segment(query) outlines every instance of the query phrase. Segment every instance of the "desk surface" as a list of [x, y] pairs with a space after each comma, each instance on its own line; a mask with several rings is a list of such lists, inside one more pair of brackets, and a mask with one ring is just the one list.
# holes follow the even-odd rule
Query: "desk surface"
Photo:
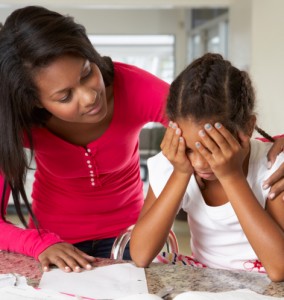
[[[278, 297], [284, 297], [284, 282], [278, 283], [271, 282], [265, 274], [222, 270], [206, 268], [205, 269], [180, 265], [169, 265], [153, 263], [149, 268], [145, 269], [148, 285], [149, 293], [157, 293], [161, 288], [170, 286], [174, 288], [173, 293], [166, 299], [170, 299], [179, 293], [190, 290], [195, 291], [203, 291], [218, 292], [231, 290], [248, 288], [258, 293]], [[38, 286], [42, 273], [39, 263], [31, 257], [24, 256], [19, 254], [9, 253], [2, 251], [0, 253], [0, 274], [11, 273], [16, 273], [26, 277], [29, 285]], [[116, 261], [109, 259], [98, 259], [96, 266], [102, 266], [116, 263], [120, 263], [123, 261]]]

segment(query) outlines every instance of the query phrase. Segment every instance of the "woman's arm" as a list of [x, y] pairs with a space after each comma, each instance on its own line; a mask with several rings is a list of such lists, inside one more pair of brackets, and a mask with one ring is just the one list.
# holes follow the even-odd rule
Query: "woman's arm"
[[176, 126], [173, 128], [169, 127], [167, 130], [161, 146], [163, 153], [174, 165], [174, 169], [164, 188], [158, 198], [155, 197], [151, 185], [150, 187], [140, 216], [131, 235], [130, 246], [131, 257], [137, 266], [144, 267], [148, 266], [152, 261], [156, 255], [160, 252], [164, 245], [179, 208], [187, 187], [190, 178], [192, 174], [192, 169], [189, 161], [185, 155], [185, 145], [183, 140], [180, 136], [180, 129], [176, 134]]
[[245, 234], [252, 247], [266, 270], [270, 278], [274, 281], [284, 281], [284, 233], [283, 229], [284, 221], [284, 204], [281, 200], [281, 194], [276, 198], [274, 204], [269, 204], [267, 211], [263, 209], [256, 198], [247, 181], [243, 171], [243, 162], [248, 152], [249, 137], [240, 136], [242, 142], [241, 146], [228, 131], [224, 127], [216, 128], [212, 127], [202, 139], [203, 145], [200, 145], [200, 152], [209, 163], [212, 169], [219, 180], [237, 216]]
[[[51, 264], [56, 265], [63, 270], [68, 272], [72, 271], [80, 271], [81, 267], [87, 269], [91, 268], [90, 262], [94, 262], [95, 258], [89, 256], [76, 248], [72, 245], [64, 242], [60, 237], [53, 233], [40, 229], [24, 229], [4, 220], [1, 214], [0, 219], [0, 249], [8, 251], [22, 254], [33, 257], [39, 260], [44, 271], [48, 271]], [[0, 200], [1, 210], [3, 207], [3, 214], [5, 217], [10, 193], [9, 187], [5, 196], [3, 206]], [[0, 174], [0, 195], [2, 195], [4, 188], [4, 179]]]
[[[60, 242], [62, 240], [54, 234], [41, 231], [41, 236], [37, 229], [27, 229], [20, 228], [6, 221], [0, 215], [0, 249], [4, 250], [23, 254], [37, 258], [40, 253], [49, 245]], [[4, 203], [0, 203], [1, 207], [1, 212], [3, 208], [3, 214], [5, 217], [10, 194], [10, 189], [8, 186], [6, 192], [4, 199], [3, 198]], [[4, 177], [0, 176], [0, 193], [1, 198], [4, 190]]]

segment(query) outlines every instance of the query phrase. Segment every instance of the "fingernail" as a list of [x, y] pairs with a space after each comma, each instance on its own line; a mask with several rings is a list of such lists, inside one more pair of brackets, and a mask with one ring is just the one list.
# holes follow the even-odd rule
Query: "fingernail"
[[264, 189], [268, 189], [269, 187], [269, 185], [267, 184], [263, 184], [262, 188]]
[[196, 142], [195, 145], [197, 148], [200, 148], [201, 144], [198, 142]]
[[220, 124], [222, 123], [217, 122], [216, 124], [215, 122], [215, 127], [218, 129], [220, 129], [222, 125]]
[[273, 166], [272, 165], [271, 161], [268, 161], [267, 166], [268, 170], [269, 169]]
[[178, 136], [181, 132], [181, 131], [178, 127], [178, 129], [176, 129], [176, 133]]
[[44, 272], [46, 272], [50, 269], [46, 266], [44, 266], [43, 269]]
[[270, 199], [274, 199], [275, 195], [275, 193], [272, 193], [268, 195], [269, 200]]
[[212, 128], [211, 124], [207, 123], [208, 124], [204, 124], [206, 125], [204, 126], [206, 130], [210, 130]]
[[174, 122], [171, 127], [174, 129], [178, 128], [177, 127], [177, 126]]
[[205, 136], [205, 131], [204, 130], [200, 130], [199, 133], [200, 136], [203, 137]]
[[170, 121], [168, 126], [171, 127], [172, 127], [173, 122], [171, 121]]
[[76, 266], [75, 269], [76, 272], [78, 272], [82, 269], [78, 266]]
[[183, 138], [181, 137], [179, 137], [179, 142], [183, 142]]
[[70, 267], [66, 266], [65, 265], [65, 269], [64, 267], [65, 271], [70, 271]]
[[92, 268], [93, 267], [89, 264], [87, 264], [86, 267], [87, 270], [91, 270]]

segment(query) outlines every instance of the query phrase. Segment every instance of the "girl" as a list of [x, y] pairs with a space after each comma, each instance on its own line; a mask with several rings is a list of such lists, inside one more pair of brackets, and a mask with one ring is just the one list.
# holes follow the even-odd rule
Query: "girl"
[[[271, 143], [263, 143], [251, 138], [254, 129], [271, 140], [267, 134], [256, 126], [256, 117], [254, 111], [255, 97], [251, 82], [246, 72], [240, 71], [217, 54], [206, 54], [189, 65], [174, 81], [171, 86], [167, 104], [167, 114], [171, 121], [161, 145], [162, 152], [149, 160], [150, 188], [140, 217], [133, 231], [130, 243], [131, 257], [138, 266], [147, 266], [159, 252], [163, 246], [178, 211], [181, 207], [187, 212], [191, 236], [192, 261], [208, 267], [231, 269], [250, 269], [265, 270], [273, 281], [284, 281], [284, 211], [283, 192], [272, 201], [266, 201], [268, 192], [262, 188], [263, 180], [274, 170], [266, 170], [267, 161], [266, 156]], [[284, 161], [284, 152], [277, 157], [274, 169]]]

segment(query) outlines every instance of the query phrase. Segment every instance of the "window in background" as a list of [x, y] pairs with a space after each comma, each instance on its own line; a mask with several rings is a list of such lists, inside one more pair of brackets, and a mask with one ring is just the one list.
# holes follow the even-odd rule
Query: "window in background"
[[131, 64], [146, 70], [169, 83], [171, 83], [174, 77], [174, 46], [175, 40], [173, 35], [89, 35], [89, 38], [99, 53], [105, 56], [110, 56], [113, 60]]
[[222, 54], [226, 59], [228, 56], [228, 9], [192, 9], [192, 23], [189, 37], [188, 58], [189, 62], [201, 56], [207, 52], [213, 52]]

